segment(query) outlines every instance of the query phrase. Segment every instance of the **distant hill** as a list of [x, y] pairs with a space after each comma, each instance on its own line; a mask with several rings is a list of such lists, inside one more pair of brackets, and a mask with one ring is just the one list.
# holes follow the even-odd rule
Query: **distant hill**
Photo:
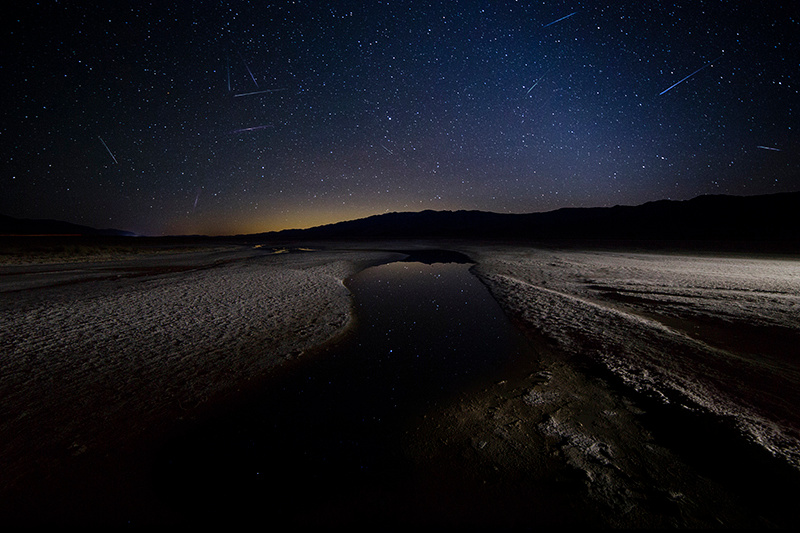
[[[296, 229], [242, 236], [248, 240], [285, 242], [289, 241], [431, 239], [466, 239], [496, 241], [580, 241], [593, 240], [616, 241], [647, 241], [783, 243], [800, 244], [800, 192], [753, 196], [707, 195], [684, 201], [660, 200], [636, 206], [620, 206], [597, 208], [565, 208], [549, 212], [522, 214], [504, 214], [481, 211], [431, 211], [390, 213], [305, 229]], [[21, 219], [0, 215], [0, 235], [70, 235], [93, 236], [136, 236], [130, 232], [113, 229], [100, 229], [54, 220]]]
[[94, 236], [135, 236], [135, 234], [130, 232], [113, 229], [98, 229], [87, 226], [79, 225], [63, 221], [44, 219], [20, 219], [4, 215], [0, 215], [0, 236], [6, 235], [59, 235]]
[[660, 200], [637, 206], [617, 206], [605, 208], [567, 208], [541, 213], [519, 214], [503, 214], [480, 211], [433, 211], [390, 213], [306, 229], [264, 233], [250, 236], [268, 240], [343, 240], [461, 238], [510, 241], [519, 240], [659, 240], [682, 241], [800, 241], [800, 192], [745, 197], [724, 195], [701, 196], [687, 201]]

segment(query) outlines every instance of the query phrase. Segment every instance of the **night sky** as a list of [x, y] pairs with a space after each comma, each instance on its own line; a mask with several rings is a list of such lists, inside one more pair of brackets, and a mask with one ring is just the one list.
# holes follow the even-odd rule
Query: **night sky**
[[800, 190], [800, 20], [798, 2], [701, 1], [671, 2], [500, 1], [264, 2], [115, 2], [20, 2], [3, 8], [0, 213], [23, 218], [54, 218], [101, 228], [112, 227], [150, 235], [246, 233], [316, 225], [391, 211], [478, 209], [499, 212], [530, 212], [580, 206], [633, 205], [664, 198], [688, 199], [701, 194], [759, 194]]

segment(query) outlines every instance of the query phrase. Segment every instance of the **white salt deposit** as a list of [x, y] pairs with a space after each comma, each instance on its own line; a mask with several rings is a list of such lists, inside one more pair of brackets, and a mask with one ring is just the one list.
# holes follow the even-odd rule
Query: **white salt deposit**
[[[472, 251], [479, 263], [475, 271], [488, 284], [496, 298], [512, 315], [557, 343], [565, 353], [598, 361], [633, 388], [667, 403], [672, 402], [691, 409], [700, 409], [734, 421], [745, 436], [800, 470], [800, 420], [797, 413], [800, 355], [795, 341], [800, 340], [800, 261], [789, 260], [621, 253], [557, 252], [510, 248]], [[725, 336], [742, 335], [742, 329], [752, 338], [743, 338], [741, 347], [725, 341]], [[547, 399], [534, 393], [529, 398], [530, 403], [540, 403]], [[713, 324], [714, 335], [704, 330], [706, 322]], [[775, 345], [774, 336], [788, 341]]]
[[177, 254], [157, 257], [133, 256], [124, 261], [61, 265], [4, 267], [0, 280], [0, 353], [3, 359], [0, 374], [0, 466], [6, 487], [32, 467], [46, 470], [48, 463], [56, 464], [61, 456], [82, 454], [101, 446], [106, 450], [174, 420], [214, 397], [224, 393], [344, 331], [351, 318], [351, 297], [342, 280], [365, 266], [382, 261], [393, 254], [361, 252], [326, 252], [267, 255], [263, 251], [235, 249], [202, 253]]

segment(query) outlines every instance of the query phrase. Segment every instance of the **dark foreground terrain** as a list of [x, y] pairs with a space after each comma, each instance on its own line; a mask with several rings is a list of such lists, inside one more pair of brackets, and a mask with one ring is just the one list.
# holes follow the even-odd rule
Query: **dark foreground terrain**
[[[85, 244], [51, 253], [39, 240], [37, 246], [6, 247], [0, 272], [2, 433], [2, 521], [8, 524], [176, 524], [225, 523], [304, 524], [581, 525], [619, 527], [785, 527], [796, 522], [800, 449], [798, 433], [800, 263], [796, 258], [712, 253], [597, 251], [540, 247], [411, 242], [272, 247], [219, 241], [136, 245]], [[455, 330], [437, 330], [436, 309], [444, 309], [445, 294], [466, 289], [438, 284], [455, 273], [424, 274], [461, 256], [413, 253], [432, 247], [457, 250], [475, 263], [457, 265], [463, 272], [522, 336], [504, 349], [505, 355], [470, 374], [459, 357], [440, 347], [426, 357], [432, 368], [385, 353], [389, 331], [422, 329], [448, 346]], [[446, 308], [448, 320], [483, 333], [473, 304]], [[421, 273], [370, 274], [369, 266], [407, 259], [406, 266]], [[387, 368], [408, 380], [391, 385], [366, 386]], [[433, 303], [434, 315], [417, 314], [409, 294]], [[353, 344], [372, 323], [379, 336], [355, 349]], [[464, 377], [421, 389], [453, 369]], [[384, 288], [402, 290], [375, 303], [366, 303]], [[385, 307], [400, 313], [384, 321], [372, 321]], [[403, 418], [390, 417], [403, 404]]]

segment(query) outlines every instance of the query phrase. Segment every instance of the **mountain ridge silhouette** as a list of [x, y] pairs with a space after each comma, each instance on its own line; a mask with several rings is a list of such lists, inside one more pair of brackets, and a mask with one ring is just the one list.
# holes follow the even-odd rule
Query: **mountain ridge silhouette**
[[688, 200], [658, 200], [634, 206], [617, 205], [612, 207], [564, 208], [541, 213], [507, 214], [476, 210], [401, 212], [393, 212], [303, 229], [292, 229], [247, 235], [271, 240], [339, 240], [449, 238], [523, 240], [574, 239], [649, 240], [702, 240], [743, 241], [766, 240], [779, 241], [800, 240], [800, 192], [752, 196], [704, 195]]

